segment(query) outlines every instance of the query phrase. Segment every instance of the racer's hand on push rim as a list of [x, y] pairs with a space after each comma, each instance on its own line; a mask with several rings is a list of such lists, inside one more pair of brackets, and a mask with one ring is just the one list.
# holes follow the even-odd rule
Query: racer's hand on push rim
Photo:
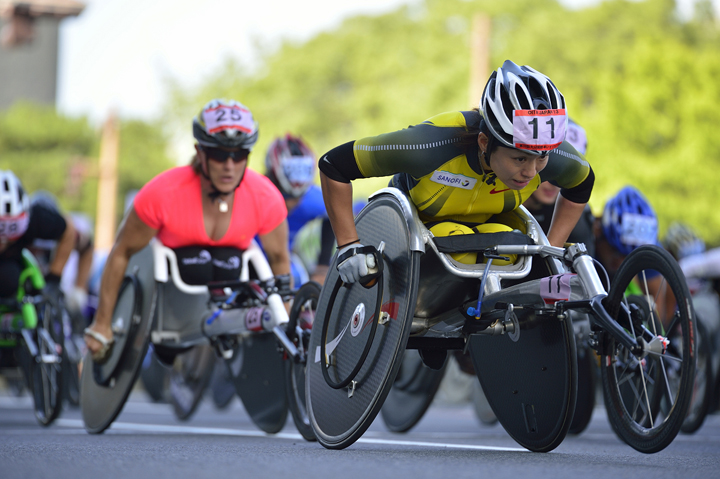
[[[360, 242], [344, 246], [338, 253], [338, 258], [341, 260], [337, 266], [337, 269], [341, 278], [344, 283], [349, 284], [357, 282], [362, 278], [366, 276], [376, 268], [375, 258], [373, 255], [358, 253], [357, 250], [364, 247]], [[343, 259], [343, 255], [350, 254], [347, 258]]]

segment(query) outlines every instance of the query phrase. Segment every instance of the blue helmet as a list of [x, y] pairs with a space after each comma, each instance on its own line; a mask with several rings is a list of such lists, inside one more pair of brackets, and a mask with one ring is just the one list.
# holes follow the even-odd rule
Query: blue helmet
[[643, 195], [635, 187], [627, 186], [622, 189], [613, 197], [606, 202], [602, 218], [602, 231], [609, 244], [625, 256], [639, 246], [645, 244], [658, 244], [658, 224], [657, 217], [653, 209]]

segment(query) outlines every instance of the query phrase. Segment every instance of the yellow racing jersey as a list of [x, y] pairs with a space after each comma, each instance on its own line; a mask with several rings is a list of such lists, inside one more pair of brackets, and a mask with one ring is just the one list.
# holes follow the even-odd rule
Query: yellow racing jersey
[[[482, 119], [481, 113], [474, 110], [443, 113], [407, 129], [365, 138], [352, 142], [352, 160], [348, 154], [332, 154], [342, 150], [342, 146], [330, 151], [319, 163], [321, 170], [329, 176], [340, 181], [348, 181], [357, 177], [374, 177], [394, 175], [390, 184], [406, 192], [417, 208], [421, 219], [426, 223], [449, 220], [470, 223], [484, 223], [493, 215], [517, 209], [536, 189], [542, 181], [548, 181], [562, 188], [561, 192], [568, 200], [585, 204], [589, 198], [594, 177], [590, 166], [583, 156], [566, 141], [550, 152], [547, 165], [523, 190], [513, 190], [501, 182], [493, 172], [483, 172], [480, 166], [477, 139]], [[354, 166], [340, 163], [354, 160]], [[346, 173], [338, 178], [338, 172]]]

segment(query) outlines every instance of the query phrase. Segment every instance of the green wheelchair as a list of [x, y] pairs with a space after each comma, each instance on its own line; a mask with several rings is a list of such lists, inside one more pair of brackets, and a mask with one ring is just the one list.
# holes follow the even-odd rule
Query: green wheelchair
[[61, 311], [40, 294], [45, 285], [44, 278], [34, 257], [29, 251], [23, 250], [23, 269], [19, 278], [19, 286], [15, 297], [0, 298], [0, 369], [5, 372], [21, 370], [28, 390], [32, 393], [35, 417], [42, 426], [49, 426], [61, 413], [63, 391], [62, 368], [62, 328]]

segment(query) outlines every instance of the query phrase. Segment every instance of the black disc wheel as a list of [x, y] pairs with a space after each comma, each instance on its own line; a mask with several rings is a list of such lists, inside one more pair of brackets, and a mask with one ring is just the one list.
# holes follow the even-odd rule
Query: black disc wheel
[[498, 420], [490, 405], [479, 381], [475, 381], [473, 384], [473, 388], [471, 394], [471, 401], [473, 405], [473, 409], [478, 420], [482, 424], [486, 426], [493, 426], [497, 424]]
[[135, 384], [147, 353], [150, 340], [150, 332], [156, 311], [157, 298], [156, 283], [154, 279], [152, 246], [150, 244], [132, 257], [120, 286], [116, 303], [111, 317], [114, 345], [109, 357], [104, 364], [96, 364], [89, 353], [85, 354], [80, 381], [80, 406], [85, 429], [92, 434], [99, 434], [106, 430], [120, 413]]
[[[682, 272], [673, 257], [659, 246], [644, 245], [631, 252], [621, 265], [611, 286], [605, 305], [608, 311], [628, 333], [647, 343], [642, 354], [637, 356], [607, 334], [603, 335], [601, 350], [601, 373], [604, 397], [608, 418], [616, 434], [630, 446], [643, 453], [653, 453], [662, 450], [672, 442], [681, 428], [691, 402], [694, 378], [697, 329], [689, 293]], [[630, 317], [623, 312], [630, 311]]]
[[169, 402], [169, 384], [170, 366], [163, 363], [159, 360], [154, 351], [154, 345], [150, 344], [142, 363], [140, 374], [140, 381], [149, 398], [154, 402], [159, 403], [165, 403]]
[[370, 203], [356, 218], [356, 227], [362, 244], [371, 245], [381, 251], [382, 273], [375, 284], [366, 288], [358, 283], [339, 287], [340, 278], [336, 268], [337, 256], [333, 260], [318, 302], [317, 314], [310, 339], [309, 354], [306, 375], [307, 410], [318, 442], [328, 449], [343, 449], [358, 440], [377, 416], [395, 380], [408, 339], [417, 297], [420, 252], [413, 249], [412, 236], [399, 199], [392, 195], [381, 194], [374, 197]]
[[232, 378], [222, 358], [218, 357], [212, 374], [209, 386], [211, 390], [213, 403], [218, 410], [223, 410], [229, 407], [236, 396], [235, 386]]
[[386, 426], [391, 432], [403, 433], [409, 431], [420, 421], [432, 402], [439, 388], [445, 373], [447, 362], [443, 363], [441, 369], [437, 370], [425, 366], [420, 355], [417, 350], [405, 350], [399, 372], [381, 410], [381, 415]]
[[80, 404], [80, 381], [79, 366], [82, 361], [84, 343], [81, 331], [79, 332], [73, 328], [73, 323], [69, 314], [64, 311], [63, 316], [64, 343], [62, 360], [63, 368], [63, 393], [65, 402], [72, 408], [78, 408]]
[[314, 320], [321, 288], [317, 282], [308, 282], [299, 288], [295, 295], [289, 317], [288, 328], [288, 337], [292, 339], [304, 359], [297, 362], [290, 358], [286, 361], [287, 365], [287, 381], [286, 388], [288, 395], [288, 405], [294, 422], [298, 430], [305, 440], [312, 441], [316, 440], [307, 410], [306, 387], [307, 355], [311, 330]]
[[74, 361], [67, 352], [67, 347], [63, 352], [62, 360], [63, 368], [63, 386], [64, 398], [69, 406], [73, 408], [78, 408], [80, 403], [80, 393], [78, 361]]
[[213, 348], [208, 344], [201, 344], [188, 351], [177, 356], [169, 376], [169, 395], [175, 416], [180, 420], [188, 420], [196, 410], [201, 401], [209, 383], [215, 363], [215, 354]]
[[713, 375], [711, 337], [702, 322], [698, 320], [696, 323], [698, 333], [697, 338], [697, 352], [695, 378], [690, 408], [680, 431], [686, 434], [691, 434], [697, 431], [702, 425], [708, 413], [713, 396]]
[[584, 342], [578, 342], [577, 352], [578, 374], [578, 388], [575, 412], [568, 433], [573, 435], [577, 435], [583, 432], [587, 427], [591, 420], [595, 405], [596, 373], [597, 369], [596, 364], [596, 353]]
[[44, 426], [50, 425], [59, 415], [61, 411], [63, 394], [62, 361], [63, 353], [62, 342], [54, 339], [61, 336], [56, 332], [62, 330], [59, 315], [53, 306], [46, 302], [40, 304], [38, 308], [38, 325], [33, 336], [39, 353], [34, 358], [30, 357], [30, 380], [33, 395], [35, 416], [39, 423]]

